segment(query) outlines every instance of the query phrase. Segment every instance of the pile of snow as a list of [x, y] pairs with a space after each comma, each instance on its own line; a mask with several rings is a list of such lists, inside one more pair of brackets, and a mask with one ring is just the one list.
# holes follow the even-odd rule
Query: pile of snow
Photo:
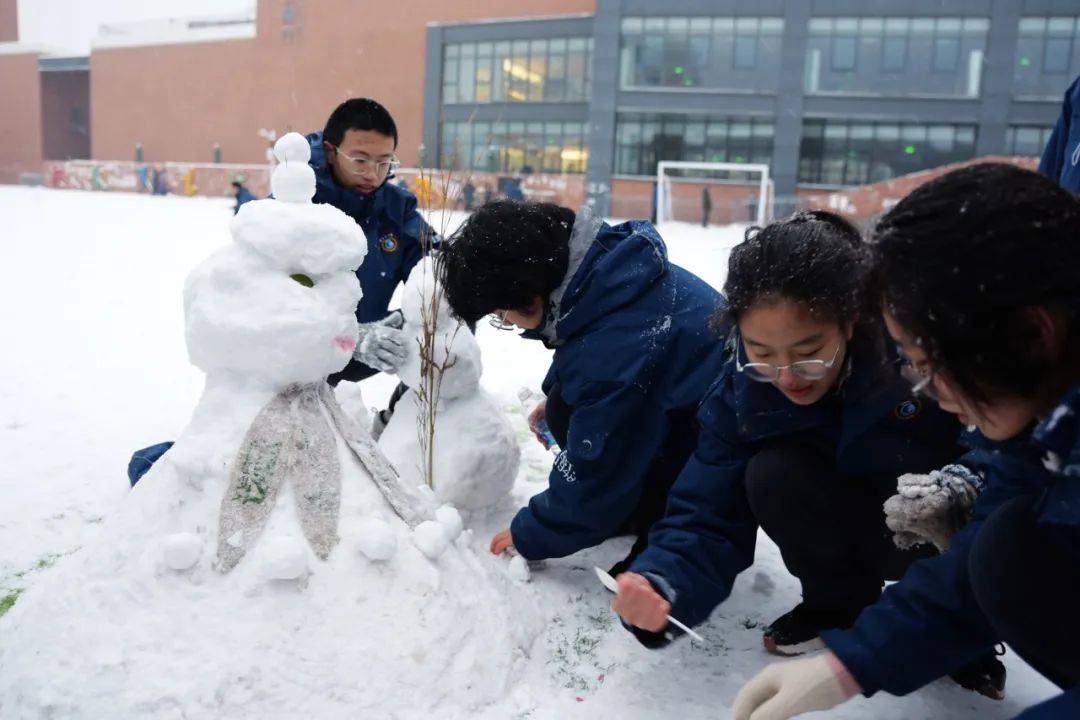
[[418, 431], [423, 406], [417, 389], [422, 387], [421, 351], [425, 324], [434, 331], [430, 360], [438, 367], [445, 367], [441, 374], [436, 412], [434, 446], [434, 492], [438, 499], [464, 509], [475, 510], [491, 507], [507, 495], [514, 483], [520, 460], [520, 450], [514, 431], [495, 399], [481, 387], [482, 364], [479, 342], [466, 326], [452, 316], [431, 260], [426, 258], [412, 270], [402, 297], [402, 312], [405, 320], [404, 331], [410, 338], [408, 359], [399, 370], [399, 377], [410, 389], [399, 401], [392, 417], [379, 440], [379, 445], [398, 469], [407, 484], [416, 485], [423, 481], [422, 453]]
[[[360, 228], [337, 210], [307, 203], [297, 183], [279, 199], [248, 203], [232, 224], [236, 243], [215, 253], [192, 273], [184, 292], [190, 358], [207, 372], [205, 391], [184, 433], [113, 514], [97, 540], [26, 591], [3, 620], [0, 647], [0, 713], [6, 717], [387, 717], [437, 711], [441, 717], [466, 717], [506, 698], [540, 627], [538, 614], [501, 567], [470, 550], [458, 512], [399, 482], [366, 433], [344, 418], [322, 378], [347, 364], [358, 332], [353, 312], [361, 292], [355, 273], [367, 245]], [[287, 173], [306, 159], [287, 153], [277, 171]]]

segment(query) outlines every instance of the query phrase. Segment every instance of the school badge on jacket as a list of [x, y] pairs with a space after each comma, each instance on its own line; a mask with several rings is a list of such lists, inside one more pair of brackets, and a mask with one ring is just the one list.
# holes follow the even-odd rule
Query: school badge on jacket
[[395, 254], [400, 249], [400, 243], [395, 234], [390, 233], [381, 237], [378, 242], [380, 249], [387, 254]]

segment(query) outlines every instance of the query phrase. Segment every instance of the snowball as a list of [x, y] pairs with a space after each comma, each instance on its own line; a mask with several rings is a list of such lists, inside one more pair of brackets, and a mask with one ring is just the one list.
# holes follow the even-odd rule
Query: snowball
[[525, 583], [530, 581], [531, 575], [527, 562], [523, 556], [516, 555], [509, 561], [508, 573], [513, 580], [519, 583]]
[[187, 531], [166, 536], [163, 541], [162, 546], [165, 564], [172, 570], [181, 571], [189, 569], [198, 561], [202, 551], [202, 540], [196, 535]]
[[457, 509], [450, 505], [443, 505], [436, 510], [435, 515], [437, 522], [442, 525], [449, 541], [452, 542], [459, 537], [463, 529], [463, 521], [460, 514]]
[[446, 550], [449, 544], [449, 539], [445, 528], [441, 523], [433, 521], [424, 521], [413, 530], [413, 541], [417, 548], [427, 557], [432, 560], [438, 559]]
[[397, 539], [391, 527], [385, 522], [377, 518], [366, 518], [359, 522], [356, 529], [357, 535], [356, 539], [358, 550], [371, 561], [386, 561], [393, 557], [397, 549]]
[[302, 543], [294, 537], [285, 536], [267, 540], [265, 547], [263, 573], [266, 578], [277, 580], [293, 580], [305, 574], [308, 568], [307, 554]]
[[289, 132], [276, 141], [273, 152], [278, 161], [284, 163], [297, 162], [307, 164], [310, 160], [311, 154], [309, 141], [298, 132]]

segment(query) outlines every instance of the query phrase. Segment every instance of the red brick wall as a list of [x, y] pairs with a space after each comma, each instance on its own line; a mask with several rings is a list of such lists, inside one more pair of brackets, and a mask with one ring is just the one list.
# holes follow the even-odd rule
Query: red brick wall
[[41, 72], [41, 86], [43, 149], [43, 157], [49, 160], [90, 158], [90, 142], [89, 129], [90, 117], [89, 94], [89, 73], [85, 71]]
[[1039, 158], [1027, 157], [985, 157], [922, 171], [874, 184], [833, 192], [805, 189], [797, 191], [804, 209], [823, 209], [836, 212], [856, 221], [867, 221], [885, 212], [917, 187], [950, 171], [976, 163], [991, 162], [1003, 162], [1017, 165], [1032, 170], [1037, 168]]
[[406, 165], [417, 165], [422, 132], [426, 26], [429, 22], [467, 20], [503, 15], [516, 17], [595, 12], [595, 0], [519, 0], [501, 7], [482, 0], [418, 0], [378, 4], [378, 18], [368, 16], [374, 5], [353, 0], [294, 0], [295, 20], [286, 29], [282, 12], [284, 0], [258, 0], [257, 38], [222, 42], [95, 50], [91, 56], [92, 156], [99, 159], [133, 159], [135, 142], [142, 141], [146, 160], [211, 161], [213, 143], [220, 143], [224, 162], [249, 163], [265, 161], [266, 142], [256, 134], [259, 128], [306, 131], [321, 129], [332, 108], [349, 96], [372, 96], [387, 106], [397, 121], [400, 139], [399, 156]]
[[42, 154], [41, 100], [37, 53], [0, 55], [0, 149], [0, 183], [17, 183], [21, 173], [41, 173]]
[[13, 42], [18, 41], [18, 25], [17, 0], [0, 0], [0, 42]]

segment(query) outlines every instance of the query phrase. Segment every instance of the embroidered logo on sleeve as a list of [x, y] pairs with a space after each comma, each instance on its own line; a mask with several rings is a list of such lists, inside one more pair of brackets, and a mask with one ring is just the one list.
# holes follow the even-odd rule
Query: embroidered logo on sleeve
[[556, 458], [554, 462], [554, 466], [563, 476], [567, 483], [573, 483], [577, 480], [574, 468], [567, 455], [567, 451], [563, 450]]

